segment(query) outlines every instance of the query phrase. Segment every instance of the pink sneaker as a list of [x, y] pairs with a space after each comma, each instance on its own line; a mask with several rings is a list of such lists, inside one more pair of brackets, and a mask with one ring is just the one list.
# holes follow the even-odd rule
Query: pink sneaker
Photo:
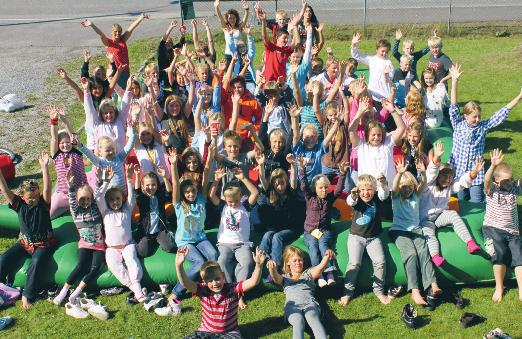
[[474, 240], [470, 240], [466, 243], [469, 254], [474, 253], [481, 249], [480, 248]]
[[440, 254], [436, 254], [431, 258], [434, 264], [438, 267], [439, 267], [445, 262], [445, 258], [439, 255]]

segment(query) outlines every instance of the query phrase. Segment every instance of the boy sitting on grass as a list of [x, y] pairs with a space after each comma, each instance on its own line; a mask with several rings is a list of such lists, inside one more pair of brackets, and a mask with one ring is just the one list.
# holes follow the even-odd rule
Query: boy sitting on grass
[[233, 283], [226, 283], [224, 273], [219, 265], [216, 261], [208, 261], [203, 264], [200, 269], [200, 275], [203, 281], [202, 283], [197, 283], [190, 280], [187, 276], [183, 266], [184, 261], [188, 254], [188, 247], [183, 247], [178, 250], [176, 257], [176, 274], [181, 284], [189, 291], [199, 298], [202, 306], [202, 321], [198, 330], [184, 337], [185, 338], [242, 338], [239, 329], [237, 320], [239, 300], [244, 293], [252, 289], [260, 282], [262, 270], [262, 266], [266, 259], [266, 253], [257, 248], [255, 254], [252, 255], [255, 263], [255, 268], [250, 278], [244, 281], [240, 281]]

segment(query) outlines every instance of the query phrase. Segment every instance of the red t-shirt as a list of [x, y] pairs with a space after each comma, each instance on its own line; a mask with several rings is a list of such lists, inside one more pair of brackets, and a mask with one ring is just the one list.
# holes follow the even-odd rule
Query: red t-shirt
[[108, 42], [107, 51], [113, 54], [116, 66], [125, 65], [126, 63], [127, 67], [123, 70], [129, 71], [129, 62], [128, 51], [126, 41], [120, 38], [120, 41], [116, 43], [113, 38], [107, 38]]
[[239, 297], [243, 295], [242, 281], [236, 283], [225, 283], [220, 294], [214, 295], [204, 283], [198, 283], [195, 296], [199, 297], [202, 308], [202, 319], [201, 324], [198, 330], [206, 332], [219, 333], [238, 332], [239, 330], [237, 319]]
[[288, 59], [293, 52], [293, 48], [290, 46], [280, 47], [271, 42], [267, 41], [264, 43], [265, 49], [265, 65], [264, 72], [265, 80], [268, 81], [277, 80], [278, 76], [283, 76], [286, 80], [286, 64]]

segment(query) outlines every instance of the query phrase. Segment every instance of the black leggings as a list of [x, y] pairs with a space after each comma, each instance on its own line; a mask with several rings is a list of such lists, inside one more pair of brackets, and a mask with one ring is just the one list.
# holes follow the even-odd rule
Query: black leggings
[[103, 251], [83, 248], [78, 248], [78, 263], [74, 270], [70, 274], [66, 281], [67, 285], [73, 285], [76, 281], [77, 283], [82, 276], [84, 277], [80, 280], [87, 284], [92, 280], [97, 278], [105, 261], [105, 252]]

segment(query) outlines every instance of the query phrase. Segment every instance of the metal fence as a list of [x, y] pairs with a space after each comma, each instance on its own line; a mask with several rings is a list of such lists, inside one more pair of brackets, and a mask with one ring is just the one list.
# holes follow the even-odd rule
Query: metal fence
[[[447, 28], [449, 34], [456, 24], [475, 22], [490, 26], [520, 29], [522, 32], [522, 1], [518, 0], [380, 0], [309, 0], [308, 2], [313, 8], [320, 22], [324, 22], [328, 24], [341, 24], [361, 26], [363, 30], [372, 25], [385, 24], [389, 25], [398, 24], [438, 24]], [[269, 0], [259, 2], [271, 18], [277, 9], [283, 9], [291, 13], [299, 10], [302, 2], [298, 0]], [[217, 23], [215, 19], [213, 1], [194, 0], [194, 8], [196, 17], [211, 17], [210, 23], [217, 28]], [[223, 12], [230, 8], [234, 8], [241, 13], [241, 6], [239, 1], [222, 1], [220, 6]], [[251, 0], [251, 23], [256, 24], [255, 14], [252, 8], [253, 2]]]

